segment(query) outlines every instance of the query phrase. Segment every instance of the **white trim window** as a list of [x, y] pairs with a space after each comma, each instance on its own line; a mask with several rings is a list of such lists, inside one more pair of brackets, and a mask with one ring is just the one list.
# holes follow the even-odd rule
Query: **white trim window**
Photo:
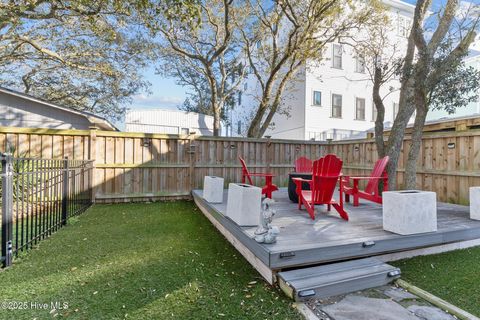
[[365, 58], [363, 55], [359, 54], [357, 54], [356, 59], [355, 68], [355, 72], [360, 73], [365, 73]]
[[334, 118], [341, 118], [342, 116], [342, 95], [336, 94], [332, 94], [332, 110], [331, 117]]
[[322, 105], [321, 96], [321, 92], [319, 91], [313, 91], [312, 98], [312, 105], [316, 106], [320, 106]]
[[363, 98], [356, 98], [355, 119], [356, 120], [365, 120], [365, 99]]
[[341, 44], [332, 44], [332, 67], [338, 69], [342, 69], [342, 60], [343, 48]]

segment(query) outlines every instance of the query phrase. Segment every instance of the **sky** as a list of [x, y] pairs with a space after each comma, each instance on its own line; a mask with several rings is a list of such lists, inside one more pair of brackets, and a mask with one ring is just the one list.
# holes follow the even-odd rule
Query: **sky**
[[[180, 86], [175, 83], [175, 79], [163, 77], [155, 74], [155, 66], [152, 66], [144, 71], [144, 77], [151, 83], [150, 94], [142, 94], [135, 96], [129, 108], [132, 109], [149, 109], [153, 108], [170, 109], [176, 109], [183, 102], [186, 97], [186, 88]], [[434, 6], [439, 6], [446, 1], [444, 0], [433, 0]], [[403, 0], [403, 1], [411, 4], [415, 4], [416, 0]], [[480, 42], [477, 42], [477, 45], [475, 49], [480, 50]], [[472, 1], [479, 4], [480, 0]]]

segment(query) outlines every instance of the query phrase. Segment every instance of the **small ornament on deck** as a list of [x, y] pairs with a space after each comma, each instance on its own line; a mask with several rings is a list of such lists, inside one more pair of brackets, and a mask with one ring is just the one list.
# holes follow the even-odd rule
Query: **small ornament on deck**
[[270, 208], [271, 204], [275, 202], [269, 198], [265, 198], [262, 202], [262, 210], [260, 214], [260, 218], [259, 225], [255, 232], [254, 231], [255, 236], [254, 240], [260, 243], [265, 243], [270, 244], [276, 242], [276, 238], [279, 232], [278, 227], [271, 225], [274, 216], [276, 212]]

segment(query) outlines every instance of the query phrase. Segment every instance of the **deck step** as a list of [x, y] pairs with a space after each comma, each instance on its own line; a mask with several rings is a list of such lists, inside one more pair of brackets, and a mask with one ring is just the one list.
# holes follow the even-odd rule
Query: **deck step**
[[313, 298], [324, 298], [348, 293], [375, 287], [385, 285], [400, 277], [400, 269], [387, 264], [375, 258], [362, 259], [324, 265], [287, 271], [278, 273], [278, 281], [281, 288], [288, 296], [297, 301], [307, 300]]

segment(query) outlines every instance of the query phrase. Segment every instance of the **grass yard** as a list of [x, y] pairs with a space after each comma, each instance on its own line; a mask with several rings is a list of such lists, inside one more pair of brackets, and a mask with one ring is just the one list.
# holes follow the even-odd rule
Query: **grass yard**
[[[68, 317], [74, 319], [302, 319], [291, 303], [278, 289], [266, 284], [248, 263], [214, 228], [191, 202], [166, 202], [168, 203], [96, 205], [85, 213], [69, 222], [69, 226], [61, 230], [22, 257], [15, 260], [13, 267], [0, 273], [1, 295], [2, 302], [28, 302], [26, 310], [0, 311], [0, 319], [39, 319]], [[68, 303], [68, 309], [46, 310], [32, 309], [31, 302], [40, 304], [53, 302]]]
[[411, 259], [390, 263], [402, 269], [402, 278], [411, 283], [475, 315], [480, 316], [480, 246], [468, 249], [460, 250], [430, 256], [416, 257]]

